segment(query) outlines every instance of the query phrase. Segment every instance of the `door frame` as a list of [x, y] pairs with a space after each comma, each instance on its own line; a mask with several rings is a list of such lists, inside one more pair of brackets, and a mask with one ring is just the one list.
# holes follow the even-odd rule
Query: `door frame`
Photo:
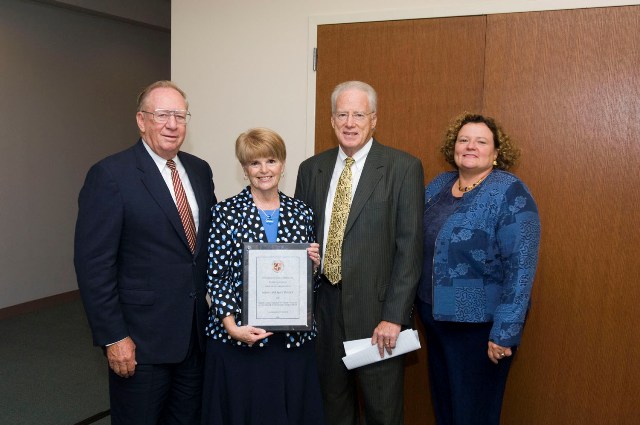
[[519, 2], [504, 2], [500, 0], [493, 0], [480, 3], [470, 0], [455, 2], [448, 0], [437, 0], [429, 7], [406, 9], [393, 9], [381, 11], [359, 12], [348, 13], [337, 15], [310, 15], [308, 24], [307, 89], [307, 119], [306, 128], [305, 159], [314, 154], [315, 136], [316, 74], [313, 68], [314, 60], [314, 49], [317, 45], [317, 28], [321, 25], [403, 20], [482, 15], [525, 12], [591, 8], [637, 5], [640, 3], [634, 2], [607, 0], [531, 0]]

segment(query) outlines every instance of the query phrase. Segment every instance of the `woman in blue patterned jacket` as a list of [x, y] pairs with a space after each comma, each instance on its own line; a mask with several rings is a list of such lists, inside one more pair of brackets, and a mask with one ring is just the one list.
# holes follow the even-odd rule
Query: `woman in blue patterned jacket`
[[513, 143], [492, 118], [467, 113], [457, 117], [448, 130], [441, 150], [447, 162], [458, 170], [440, 174], [426, 188], [424, 220], [424, 264], [416, 302], [418, 311], [426, 331], [430, 385], [437, 425], [498, 425], [507, 376], [513, 355], [520, 342], [537, 264], [540, 233], [540, 223], [535, 201], [524, 183], [507, 171], [520, 155]]
[[264, 128], [256, 128], [241, 134], [236, 141], [236, 155], [250, 184], [237, 195], [219, 203], [213, 209], [212, 226], [209, 235], [208, 293], [212, 301], [206, 333], [208, 338], [205, 368], [203, 411], [203, 425], [296, 424], [324, 424], [315, 353], [316, 326], [306, 332], [268, 332], [261, 328], [244, 324], [242, 307], [243, 289], [243, 242], [311, 243], [308, 254], [316, 269], [320, 262], [319, 245], [315, 243], [313, 211], [300, 201], [289, 197], [278, 190], [278, 184], [284, 169], [286, 154], [284, 142], [276, 132]]

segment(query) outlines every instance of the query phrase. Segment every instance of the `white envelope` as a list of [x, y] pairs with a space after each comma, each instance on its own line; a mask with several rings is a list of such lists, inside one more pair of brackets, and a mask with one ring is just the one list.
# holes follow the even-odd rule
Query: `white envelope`
[[344, 345], [346, 356], [342, 358], [345, 365], [349, 370], [365, 365], [388, 359], [421, 348], [417, 330], [407, 329], [399, 334], [395, 347], [390, 355], [385, 349], [383, 358], [380, 357], [377, 345], [371, 345], [371, 338], [359, 339], [360, 340], [344, 341]]

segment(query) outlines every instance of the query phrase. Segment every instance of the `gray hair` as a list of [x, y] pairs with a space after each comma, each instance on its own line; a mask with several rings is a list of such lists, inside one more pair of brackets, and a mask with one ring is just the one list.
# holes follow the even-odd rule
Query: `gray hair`
[[188, 104], [187, 97], [184, 91], [177, 86], [177, 84], [172, 81], [168, 80], [161, 80], [153, 83], [148, 86], [138, 95], [137, 100], [137, 111], [141, 111], [145, 107], [145, 103], [150, 93], [154, 90], [158, 88], [170, 88], [175, 90], [184, 98], [187, 109], [188, 109]]
[[368, 84], [360, 81], [348, 81], [337, 85], [334, 89], [331, 96], [332, 113], [336, 113], [336, 104], [338, 96], [343, 92], [347, 90], [354, 89], [362, 91], [366, 93], [368, 98], [368, 103], [371, 110], [370, 112], [376, 112], [377, 102], [377, 94], [374, 88]]

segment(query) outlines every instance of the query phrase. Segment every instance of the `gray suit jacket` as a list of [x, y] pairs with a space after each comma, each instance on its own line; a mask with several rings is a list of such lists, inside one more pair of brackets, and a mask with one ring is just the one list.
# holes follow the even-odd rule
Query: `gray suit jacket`
[[[377, 324], [382, 320], [409, 326], [411, 311], [422, 266], [422, 220], [424, 204], [423, 171], [420, 160], [406, 153], [380, 144], [374, 139], [355, 193], [345, 231], [342, 259], [342, 302], [346, 339], [369, 338]], [[330, 182], [339, 149], [334, 148], [307, 159], [299, 167], [295, 196], [315, 210], [317, 239], [322, 247], [324, 223], [331, 218], [324, 216]]]

